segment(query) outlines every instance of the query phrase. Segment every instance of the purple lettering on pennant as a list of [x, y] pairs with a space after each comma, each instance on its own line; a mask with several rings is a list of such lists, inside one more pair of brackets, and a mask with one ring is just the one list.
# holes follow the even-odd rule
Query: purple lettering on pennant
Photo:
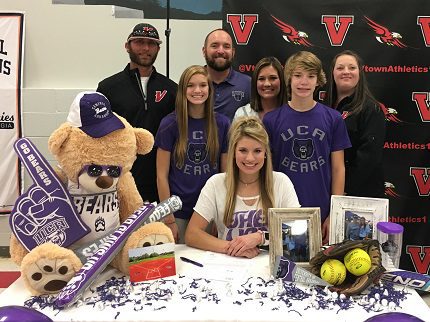
[[10, 227], [17, 238], [24, 246], [29, 251], [39, 245], [47, 242], [51, 242], [63, 247], [67, 247], [87, 234], [90, 230], [81, 219], [77, 212], [72, 199], [65, 187], [59, 179], [50, 165], [28, 138], [22, 138], [15, 141], [14, 148], [21, 161], [28, 171], [34, 183], [27, 191], [17, 198], [9, 220]]

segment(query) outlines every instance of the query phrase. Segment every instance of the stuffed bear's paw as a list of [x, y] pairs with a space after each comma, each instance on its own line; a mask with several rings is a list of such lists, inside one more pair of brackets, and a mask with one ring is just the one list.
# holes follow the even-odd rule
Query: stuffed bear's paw
[[32, 288], [43, 294], [44, 293], [58, 293], [68, 282], [72, 278], [76, 272], [73, 270], [71, 262], [65, 259], [51, 259], [43, 258], [28, 266], [25, 273], [23, 270], [23, 275], [25, 275]]
[[[32, 250], [24, 259], [21, 268], [23, 278], [26, 285], [32, 294], [37, 295], [58, 293], [78, 271], [82, 265], [81, 263], [74, 253], [69, 250], [53, 244], [43, 244], [49, 247], [44, 247], [46, 252], [45, 255], [38, 250], [39, 246]], [[38, 256], [32, 253], [37, 250]]]

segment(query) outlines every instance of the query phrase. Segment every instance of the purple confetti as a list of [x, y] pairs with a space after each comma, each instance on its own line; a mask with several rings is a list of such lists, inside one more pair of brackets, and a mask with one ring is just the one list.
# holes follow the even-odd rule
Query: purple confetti
[[302, 316], [302, 314], [296, 310], [293, 309], [288, 311], [290, 314], [290, 312], [294, 312], [298, 314], [300, 316]]
[[[75, 303], [72, 307], [89, 306], [102, 310], [106, 308], [115, 309], [111, 317], [118, 318], [121, 308], [136, 312], [155, 311], [167, 309], [173, 296], [179, 295], [173, 303], [180, 301], [191, 303], [189, 309], [195, 313], [203, 303], [210, 303], [219, 304], [223, 302], [241, 306], [244, 303], [254, 303], [266, 311], [287, 310], [302, 315], [297, 309], [293, 309], [298, 302], [304, 302], [305, 306], [303, 311], [333, 310], [337, 314], [342, 311], [360, 308], [368, 312], [390, 311], [400, 307], [410, 294], [407, 290], [396, 287], [390, 282], [381, 283], [368, 289], [367, 294], [353, 297], [347, 297], [330, 292], [327, 288], [315, 286], [304, 289], [291, 282], [282, 282], [273, 279], [265, 280], [260, 277], [249, 277], [246, 282], [235, 287], [229, 283], [225, 288], [216, 288], [217, 284], [202, 278], [195, 279], [184, 276], [173, 279], [131, 283], [126, 276], [108, 278], [101, 286], [91, 288], [82, 300]], [[26, 306], [41, 310], [48, 308], [57, 309], [59, 313], [61, 308], [55, 307], [54, 296], [34, 296], [25, 302]], [[226, 291], [237, 295], [232, 297], [226, 297]], [[223, 293], [217, 294], [218, 289]]]

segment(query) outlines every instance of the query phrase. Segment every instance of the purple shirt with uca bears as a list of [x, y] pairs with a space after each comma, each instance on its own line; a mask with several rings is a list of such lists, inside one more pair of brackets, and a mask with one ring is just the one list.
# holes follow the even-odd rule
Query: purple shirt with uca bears
[[225, 80], [218, 84], [213, 82], [215, 103], [214, 104], [214, 110], [228, 117], [231, 122], [233, 120], [236, 110], [240, 107], [249, 103], [250, 102], [251, 82], [251, 77], [236, 71], [231, 68], [229, 74]]
[[336, 151], [343, 150], [351, 146], [345, 123], [339, 112], [318, 102], [312, 109], [304, 112], [296, 111], [286, 104], [264, 116], [263, 121], [269, 136], [273, 158], [273, 170], [285, 173], [292, 181], [302, 207], [321, 207], [321, 221], [324, 222], [325, 218], [329, 215], [332, 177], [331, 167], [331, 153]]
[[155, 138], [155, 146], [171, 153], [168, 181], [171, 195], [175, 195], [179, 196], [183, 203], [181, 210], [175, 212], [175, 217], [183, 219], [189, 219], [193, 212], [193, 208], [195, 205], [201, 190], [207, 181], [212, 175], [220, 172], [220, 155], [227, 152], [227, 135], [230, 124], [229, 120], [223, 115], [216, 113], [215, 116], [218, 129], [219, 151], [218, 159], [214, 167], [211, 165], [209, 156], [206, 149], [205, 119], [198, 119], [188, 118], [188, 138], [187, 149], [183, 167], [179, 169], [176, 165], [174, 154], [175, 145], [179, 136], [177, 122], [175, 113], [171, 113], [162, 119], [159, 129]]

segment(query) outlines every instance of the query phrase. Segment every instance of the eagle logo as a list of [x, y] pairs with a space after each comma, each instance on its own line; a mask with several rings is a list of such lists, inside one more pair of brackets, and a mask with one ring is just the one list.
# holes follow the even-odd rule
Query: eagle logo
[[383, 103], [379, 102], [379, 106], [381, 110], [384, 114], [386, 122], [387, 121], [389, 121], [397, 123], [401, 123], [404, 122], [397, 117], [398, 111], [393, 108], [387, 108]]
[[385, 44], [389, 46], [396, 46], [400, 48], [405, 48], [409, 47], [402, 42], [401, 41], [402, 37], [399, 33], [395, 32], [392, 32], [387, 28], [377, 23], [366, 16], [363, 17], [366, 19], [368, 25], [375, 31], [376, 35], [376, 39], [381, 43]]
[[288, 42], [292, 43], [296, 45], [301, 45], [307, 47], [311, 47], [314, 45], [308, 41], [308, 36], [306, 32], [296, 30], [294, 27], [278, 19], [272, 15], [271, 16], [274, 22], [279, 28], [283, 33], [283, 38]]
[[384, 192], [386, 196], [396, 197], [395, 198], [401, 197], [395, 190], [395, 185], [390, 182], [385, 182], [384, 184], [385, 188], [385, 192]]

